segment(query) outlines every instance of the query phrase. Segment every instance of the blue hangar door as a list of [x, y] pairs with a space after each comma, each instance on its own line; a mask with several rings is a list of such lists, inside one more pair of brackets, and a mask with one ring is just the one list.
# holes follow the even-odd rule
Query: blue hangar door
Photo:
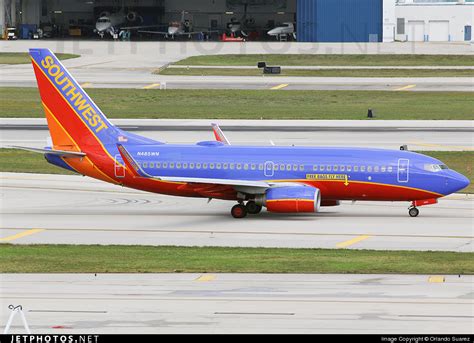
[[382, 42], [383, 8], [383, 0], [297, 0], [297, 39], [301, 42]]

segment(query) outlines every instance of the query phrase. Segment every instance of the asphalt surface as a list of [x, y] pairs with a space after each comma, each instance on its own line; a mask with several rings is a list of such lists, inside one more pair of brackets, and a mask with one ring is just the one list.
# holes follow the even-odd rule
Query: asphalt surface
[[[474, 54], [472, 44], [390, 43], [345, 44], [335, 43], [322, 44], [294, 43], [258, 43], [230, 44], [214, 42], [209, 43], [191, 42], [131, 42], [91, 41], [35, 41], [33, 47], [47, 47], [56, 52], [64, 52], [80, 54], [80, 58], [67, 60], [63, 62], [78, 81], [87, 87], [106, 88], [129, 88], [206, 89], [269, 89], [286, 85], [282, 90], [300, 89], [305, 90], [384, 90], [417, 91], [473, 91], [473, 78], [323, 78], [301, 77], [200, 77], [152, 75], [154, 70], [187, 57], [196, 55], [229, 54], [235, 53], [250, 54], [266, 53], [305, 54], [385, 54], [389, 53], [420, 54]], [[27, 65], [0, 65], [0, 87], [36, 87], [32, 66]], [[31, 41], [2, 41], [0, 46], [2, 52], [27, 51], [33, 46]]]
[[473, 251], [473, 218], [474, 200], [472, 196], [454, 195], [441, 199], [438, 205], [420, 207], [420, 216], [414, 219], [408, 216], [408, 203], [358, 202], [354, 204], [347, 202], [338, 207], [322, 208], [321, 213], [305, 215], [284, 215], [265, 212], [238, 221], [230, 216], [231, 202], [215, 200], [208, 204], [206, 199], [180, 198], [142, 192], [123, 188], [80, 176], [46, 175], [2, 173], [0, 177], [1, 185], [1, 241], [16, 244], [44, 243], [59, 244], [117, 244], [205, 246], [286, 247], [337, 248], [342, 245], [348, 248], [388, 250], [438, 250], [468, 252]]
[[[472, 276], [449, 276], [441, 283], [429, 282], [438, 279], [428, 275], [286, 275], [224, 274], [134, 274], [110, 275], [2, 274], [0, 286], [0, 323], [6, 323], [10, 312], [6, 309], [9, 304], [22, 305], [32, 333], [66, 334], [75, 333], [99, 334], [112, 333], [158, 334], [163, 333], [259, 333], [418, 334], [473, 334], [473, 301]], [[26, 333], [18, 315], [13, 322], [11, 333]]]
[[[99, 68], [87, 69], [79, 67], [69, 68], [76, 80], [86, 88], [160, 89], [217, 89], [268, 90], [276, 87], [280, 90], [363, 90], [374, 91], [378, 90], [393, 91], [459, 91], [468, 92], [474, 90], [474, 84], [472, 78], [468, 77], [399, 78], [358, 78], [336, 77], [309, 77], [249, 76], [245, 77], [235, 76], [173, 76], [152, 74], [155, 69], [147, 69], [121, 68], [111, 69]], [[31, 66], [27, 65], [0, 67], [0, 87], [36, 87], [36, 80]]]
[[[474, 149], [473, 121], [314, 121], [299, 121], [283, 120], [279, 121], [237, 120], [218, 120], [227, 137], [233, 144], [268, 145], [273, 143], [278, 145], [321, 146], [353, 146], [398, 149], [401, 145], [407, 144], [410, 150], [470, 150]], [[210, 124], [212, 120], [125, 120], [112, 120], [115, 124], [126, 130], [158, 140], [173, 143], [191, 143], [206, 140], [214, 140]], [[0, 119], [0, 147], [15, 145], [44, 148], [49, 133], [44, 119]]]

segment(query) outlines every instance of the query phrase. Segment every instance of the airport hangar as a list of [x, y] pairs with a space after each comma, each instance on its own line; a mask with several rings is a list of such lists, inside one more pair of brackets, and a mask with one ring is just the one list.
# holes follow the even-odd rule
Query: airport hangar
[[282, 23], [291, 22], [296, 24], [296, 40], [302, 42], [382, 42], [405, 41], [472, 41], [472, 27], [474, 19], [474, 0], [292, 0], [60, 0], [0, 0], [0, 30], [4, 34], [7, 27], [16, 27], [19, 38], [28, 38], [28, 32], [39, 28], [51, 34], [53, 38], [77, 38], [94, 37], [93, 26], [95, 22], [101, 15], [116, 12], [123, 8], [132, 25], [149, 25], [162, 24], [164, 28], [169, 22], [180, 19], [182, 10], [186, 11], [186, 18], [193, 27], [225, 31], [226, 25], [233, 20], [243, 22], [251, 34], [252, 40], [269, 40], [276, 39], [265, 34], [268, 30]]

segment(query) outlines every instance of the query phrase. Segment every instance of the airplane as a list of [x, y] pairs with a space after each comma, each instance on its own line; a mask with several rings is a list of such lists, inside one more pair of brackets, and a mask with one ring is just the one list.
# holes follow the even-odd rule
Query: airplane
[[295, 29], [294, 28], [294, 24], [290, 22], [286, 22], [281, 25], [278, 26], [267, 32], [268, 35], [271, 36], [278, 38], [283, 35], [291, 36], [296, 39]]
[[42, 153], [49, 163], [77, 173], [117, 185], [154, 193], [176, 196], [227, 200], [235, 203], [230, 214], [236, 219], [260, 213], [265, 206], [268, 212], [293, 214], [298, 213], [318, 213], [322, 206], [338, 206], [341, 200], [364, 201], [397, 201], [410, 202], [409, 215], [415, 218], [419, 213], [419, 206], [435, 204], [437, 199], [458, 191], [469, 185], [469, 180], [437, 159], [405, 150], [393, 150], [369, 148], [335, 147], [257, 146], [232, 145], [217, 125], [213, 125], [215, 140], [183, 145], [165, 143], [127, 132], [113, 125], [52, 52], [48, 49], [30, 49], [30, 55], [53, 145], [42, 149], [14, 147]]
[[94, 32], [98, 34], [102, 39], [107, 32], [113, 37], [121, 30], [129, 30], [140, 29], [150, 27], [155, 27], [158, 25], [146, 26], [131, 26], [127, 27], [122, 25], [128, 22], [134, 22], [138, 21], [143, 22], [143, 18], [136, 13], [137, 12], [129, 11], [127, 14], [123, 9], [118, 12], [114, 13], [102, 12], [96, 22]]
[[190, 21], [185, 19], [186, 11], [181, 11], [181, 21], [176, 21], [170, 22], [167, 31], [165, 32], [158, 31], [140, 30], [137, 32], [143, 33], [163, 35], [165, 38], [169, 38], [174, 39], [179, 36], [188, 36], [189, 38], [193, 35], [202, 34], [208, 34], [215, 33], [219, 32], [215, 30], [193, 31], [189, 31], [191, 25]]

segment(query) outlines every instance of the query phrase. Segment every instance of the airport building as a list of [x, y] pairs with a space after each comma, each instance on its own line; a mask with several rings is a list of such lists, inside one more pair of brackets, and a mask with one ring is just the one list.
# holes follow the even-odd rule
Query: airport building
[[[214, 32], [226, 32], [232, 24], [239, 23], [247, 40], [266, 40], [285, 39], [303, 42], [376, 42], [407, 41], [471, 41], [474, 12], [474, 0], [216, 0], [6, 0], [0, 0], [0, 27], [3, 34], [9, 26], [16, 28], [17, 36], [23, 39], [36, 38], [35, 32], [40, 29], [45, 38], [83, 38], [98, 37], [94, 33], [95, 24], [99, 17], [121, 12], [126, 19], [125, 26], [155, 26], [157, 30], [164, 30], [169, 23], [181, 20], [185, 10], [184, 18], [190, 30], [208, 30]], [[277, 37], [268, 36], [267, 31], [284, 23], [293, 23], [296, 33], [292, 35]], [[140, 34], [132, 31], [132, 37], [145, 38]], [[200, 35], [191, 39], [204, 39]], [[148, 39], [161, 39], [155, 36]], [[221, 35], [214, 35], [216, 39]]]

